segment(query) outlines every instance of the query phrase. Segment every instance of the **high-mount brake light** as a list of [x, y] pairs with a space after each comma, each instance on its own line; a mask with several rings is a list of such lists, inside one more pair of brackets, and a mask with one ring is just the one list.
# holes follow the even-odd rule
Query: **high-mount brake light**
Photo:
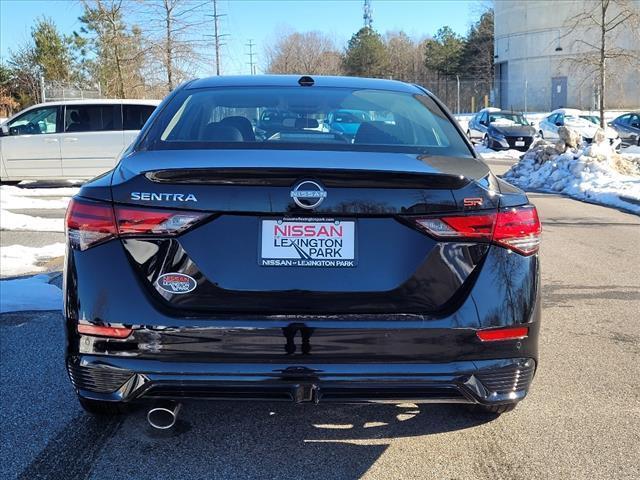
[[99, 326], [87, 324], [78, 324], [77, 329], [78, 333], [86, 335], [95, 336], [115, 338], [123, 339], [128, 337], [132, 333], [132, 329], [128, 328], [116, 327], [111, 327]]
[[71, 199], [66, 215], [66, 228], [70, 246], [81, 251], [116, 237], [125, 237], [148, 235], [159, 235], [172, 236], [180, 233], [207, 217], [208, 213], [157, 209], [153, 209], [118, 206], [94, 201]]
[[477, 337], [483, 342], [484, 342], [515, 340], [525, 339], [528, 335], [528, 327], [510, 327], [508, 328], [504, 328], [485, 330], [478, 330], [476, 333]]
[[464, 215], [456, 215], [415, 219], [416, 224], [433, 236], [440, 239], [472, 239], [490, 242], [503, 246], [524, 255], [530, 255], [538, 251], [540, 242], [541, 226], [535, 207], [531, 205], [508, 208], [495, 212], [481, 212]]

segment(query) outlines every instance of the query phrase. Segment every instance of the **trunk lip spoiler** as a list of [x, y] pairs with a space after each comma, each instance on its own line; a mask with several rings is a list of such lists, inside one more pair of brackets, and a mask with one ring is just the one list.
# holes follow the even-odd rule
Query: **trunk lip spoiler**
[[[464, 176], [441, 172], [414, 172], [353, 169], [315, 168], [249, 167], [225, 168], [197, 167], [184, 169], [158, 169], [144, 172], [144, 177], [153, 183], [230, 186], [259, 186], [290, 187], [300, 180], [310, 178], [319, 180], [325, 187], [332, 188], [405, 188], [428, 189], [459, 189], [469, 184], [473, 179]], [[431, 186], [428, 182], [435, 182]]]

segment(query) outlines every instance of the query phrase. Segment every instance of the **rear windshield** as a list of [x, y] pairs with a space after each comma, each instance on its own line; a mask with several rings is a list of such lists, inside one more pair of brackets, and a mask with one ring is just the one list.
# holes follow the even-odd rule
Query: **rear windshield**
[[203, 89], [185, 89], [176, 94], [155, 121], [144, 141], [143, 149], [208, 149], [245, 148], [391, 151], [429, 153], [435, 155], [470, 156], [470, 151], [460, 134], [439, 107], [429, 96], [384, 90], [312, 87], [218, 87]]

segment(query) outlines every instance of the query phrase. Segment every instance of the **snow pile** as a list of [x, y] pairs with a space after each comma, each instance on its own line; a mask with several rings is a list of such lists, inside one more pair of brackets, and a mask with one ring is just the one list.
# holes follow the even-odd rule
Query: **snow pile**
[[614, 206], [640, 215], [640, 163], [632, 156], [616, 154], [606, 141], [595, 143], [585, 148], [567, 146], [563, 140], [554, 144], [543, 141], [538, 142], [503, 176], [506, 180], [525, 189], [562, 193], [578, 199], [609, 206]]
[[50, 278], [46, 275], [35, 275], [37, 276], [21, 279], [0, 281], [0, 313], [16, 311], [41, 310], [62, 310], [62, 291], [56, 286], [48, 283]]
[[0, 248], [0, 276], [15, 276], [28, 273], [44, 271], [45, 269], [41, 264], [55, 258], [63, 256], [65, 251], [65, 247], [64, 243], [57, 243], [41, 247], [28, 247], [20, 245], [13, 245]]
[[64, 218], [51, 218], [35, 217], [27, 215], [14, 213], [7, 210], [0, 210], [0, 230], [10, 230], [39, 231], [64, 232]]

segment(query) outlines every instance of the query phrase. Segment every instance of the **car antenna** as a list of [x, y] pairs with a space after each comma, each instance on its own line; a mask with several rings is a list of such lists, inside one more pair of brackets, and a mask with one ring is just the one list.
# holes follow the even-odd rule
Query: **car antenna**
[[302, 76], [298, 81], [299, 85], [302, 86], [313, 86], [315, 82], [314, 81], [312, 77], [308, 76]]

